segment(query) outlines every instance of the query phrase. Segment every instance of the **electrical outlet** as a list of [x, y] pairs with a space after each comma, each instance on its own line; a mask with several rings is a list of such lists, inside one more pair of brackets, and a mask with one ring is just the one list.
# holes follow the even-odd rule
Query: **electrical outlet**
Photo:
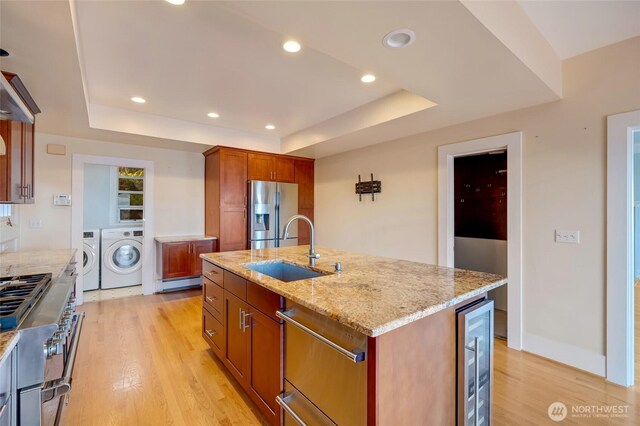
[[576, 230], [555, 230], [555, 243], [561, 243], [580, 244], [580, 231]]
[[29, 222], [29, 227], [33, 229], [37, 229], [42, 228], [42, 220], [38, 219], [31, 219]]

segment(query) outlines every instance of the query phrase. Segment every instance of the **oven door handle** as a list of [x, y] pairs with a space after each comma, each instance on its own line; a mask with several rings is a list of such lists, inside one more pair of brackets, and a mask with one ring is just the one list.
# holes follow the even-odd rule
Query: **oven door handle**
[[73, 336], [64, 369], [63, 376], [59, 379], [52, 380], [45, 383], [42, 390], [42, 401], [46, 402], [55, 398], [60, 397], [68, 393], [71, 389], [71, 384], [73, 371], [78, 347], [85, 314], [84, 312], [80, 312], [78, 315], [72, 336]]

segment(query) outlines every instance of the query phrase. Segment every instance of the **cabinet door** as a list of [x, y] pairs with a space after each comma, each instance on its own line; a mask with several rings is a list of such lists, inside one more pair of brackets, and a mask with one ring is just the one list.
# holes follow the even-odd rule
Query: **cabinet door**
[[191, 276], [197, 276], [202, 275], [202, 259], [200, 258], [200, 254], [205, 253], [209, 253], [213, 252], [213, 240], [202, 240], [200, 241], [195, 241], [191, 242]]
[[249, 180], [261, 180], [270, 181], [275, 180], [274, 173], [274, 156], [266, 154], [248, 153], [248, 172]]
[[295, 177], [299, 192], [298, 198], [299, 206], [300, 208], [313, 209], [314, 205], [314, 162], [309, 160], [295, 160]]
[[176, 278], [187, 277], [191, 275], [191, 243], [187, 242], [176, 242], [174, 243], [165, 243], [162, 245], [163, 261], [163, 279], [172, 279]]
[[220, 192], [221, 208], [224, 212], [225, 207], [230, 206], [237, 207], [246, 205], [247, 177], [247, 153], [233, 150], [220, 150]]
[[248, 330], [250, 338], [250, 362], [249, 391], [254, 400], [273, 424], [279, 424], [280, 410], [274, 398], [282, 392], [283, 384], [283, 371], [281, 358], [283, 339], [283, 326], [254, 308], [249, 306], [250, 316], [247, 322], [251, 325]]
[[247, 330], [243, 327], [247, 310], [247, 304], [227, 291], [224, 291], [224, 305], [225, 314], [224, 323], [226, 327], [225, 363], [236, 379], [245, 387], [248, 381], [247, 373], [248, 369], [248, 337]]
[[23, 168], [22, 185], [25, 187], [24, 192], [24, 203], [34, 203], [34, 125], [29, 123], [22, 123], [22, 162]]
[[275, 157], [274, 162], [274, 181], [282, 182], [295, 183], [295, 169], [294, 160], [289, 158], [283, 157]]
[[10, 121], [4, 120], [0, 120], [0, 135], [5, 142], [6, 148], [6, 155], [0, 155], [0, 201], [10, 201], [10, 188], [11, 164], [10, 159], [12, 150], [10, 136], [10, 127], [11, 129]]
[[220, 244], [220, 251], [244, 250], [247, 246], [246, 227], [246, 210], [243, 206], [236, 208], [227, 208], [225, 211], [221, 212], [220, 223], [221, 221], [220, 230], [219, 242]]
[[23, 203], [26, 188], [24, 186], [22, 182], [22, 138], [23, 134], [22, 129], [22, 123], [15, 121], [9, 121], [9, 139], [10, 151], [8, 148], [7, 153], [9, 157], [10, 166], [8, 184], [8, 201], [15, 203]]

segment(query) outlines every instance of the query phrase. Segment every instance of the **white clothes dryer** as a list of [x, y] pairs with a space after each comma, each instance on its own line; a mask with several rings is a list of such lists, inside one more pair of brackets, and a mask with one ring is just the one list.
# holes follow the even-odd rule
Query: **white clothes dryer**
[[101, 288], [107, 289], [137, 285], [142, 284], [142, 256], [143, 228], [124, 228], [102, 229], [102, 265]]
[[85, 230], [83, 234], [83, 291], [95, 290], [99, 288], [100, 274], [100, 230]]

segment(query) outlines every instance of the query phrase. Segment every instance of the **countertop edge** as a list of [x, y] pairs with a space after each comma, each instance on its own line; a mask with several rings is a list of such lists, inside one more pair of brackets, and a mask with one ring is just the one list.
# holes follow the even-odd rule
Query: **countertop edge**
[[[295, 296], [283, 292], [279, 289], [258, 281], [248, 273], [237, 271], [230, 271], [279, 295], [336, 321], [370, 337], [374, 338], [431, 315], [501, 286], [507, 284], [507, 278], [486, 285], [443, 303], [432, 306], [424, 310], [393, 320], [375, 328], [371, 329], [366, 328], [361, 325], [354, 322], [345, 317], [337, 318], [331, 313]], [[206, 257], [207, 253], [202, 253], [200, 258], [221, 268], [227, 270], [227, 266], [208, 257]]]
[[154, 241], [161, 243], [181, 242], [196, 241], [212, 240], [216, 240], [219, 238], [215, 236], [197, 235], [183, 235], [179, 236], [164, 236], [154, 237]]
[[4, 362], [6, 358], [16, 346], [20, 338], [20, 332], [16, 330], [9, 331], [3, 332], [0, 335], [0, 363]]

